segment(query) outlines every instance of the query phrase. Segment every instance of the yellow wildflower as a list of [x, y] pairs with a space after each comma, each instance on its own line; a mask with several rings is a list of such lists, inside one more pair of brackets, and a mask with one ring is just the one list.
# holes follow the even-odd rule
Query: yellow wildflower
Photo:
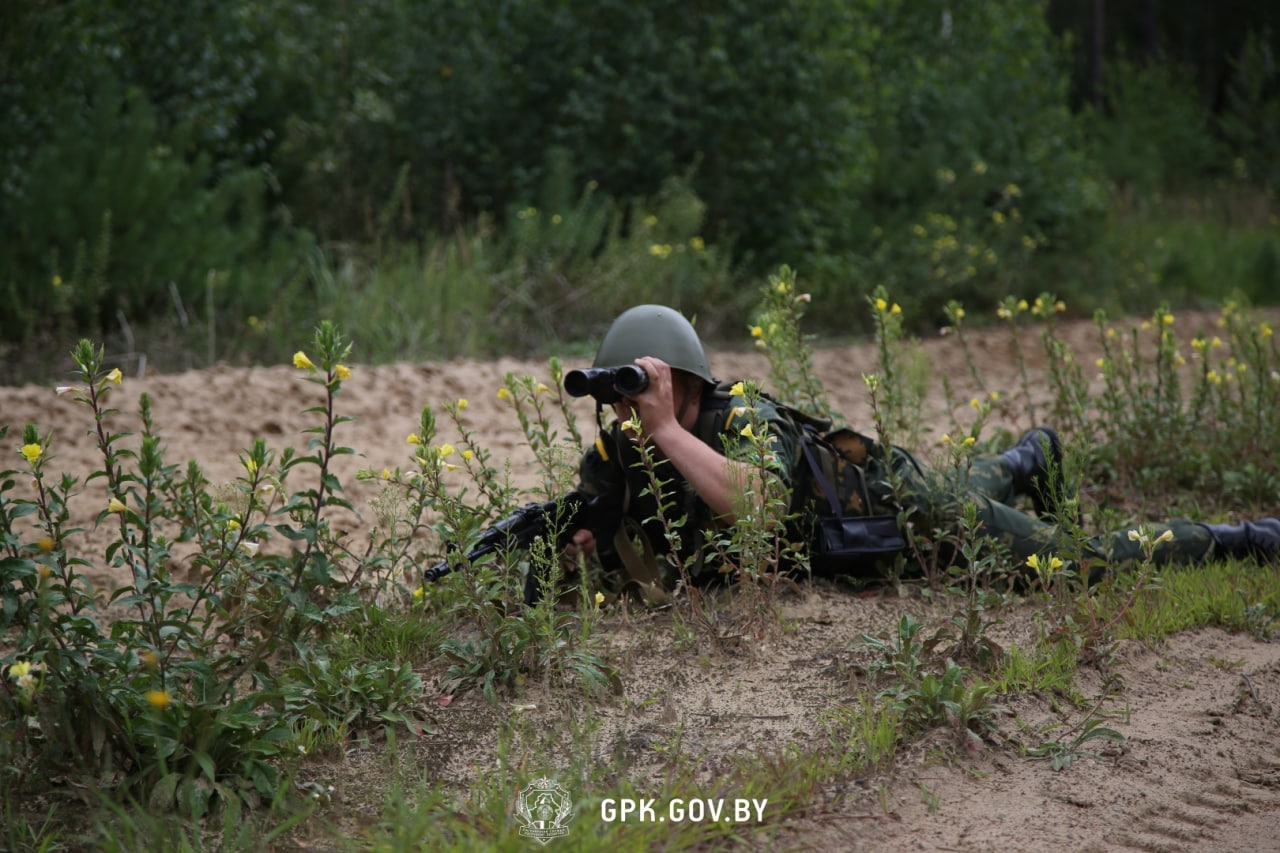
[[696, 252], [702, 252], [705, 248], [705, 241], [699, 236], [690, 238], [689, 243], [692, 249]]
[[253, 458], [246, 458], [244, 465], [247, 472], [251, 476], [257, 472], [258, 468], [258, 464]]
[[550, 389], [546, 384], [539, 382], [536, 389], [537, 393], [544, 394], [550, 392]]
[[168, 692], [163, 690], [150, 690], [144, 694], [147, 702], [157, 711], [163, 711], [171, 704], [171, 698]]
[[1259, 333], [1264, 339], [1272, 337], [1273, 333], [1272, 327], [1265, 322], [1259, 325]]
[[299, 350], [293, 355], [292, 362], [295, 367], [300, 369], [315, 370], [315, 365], [303, 351]]
[[389, 468], [384, 467], [381, 472], [380, 477], [384, 480], [389, 480], [391, 477], [391, 472]]
[[1173, 314], [1163, 314], [1160, 319], [1162, 324], [1165, 326], [1169, 326], [1175, 323], [1175, 318]]
[[1018, 301], [1017, 307], [1019, 311], [1028, 311], [1029, 305], [1026, 299], [1022, 299]]
[[38, 568], [38, 575], [42, 580], [46, 580], [53, 576], [54, 573], [52, 569], [46, 565], [41, 564]]
[[763, 336], [764, 332], [763, 328], [758, 325], [751, 327], [750, 333], [753, 338], [760, 338]]
[[444, 458], [450, 456], [455, 452], [455, 448], [449, 443], [444, 443], [438, 447], [439, 457]]
[[997, 314], [998, 318], [1006, 320], [1012, 318], [1012, 313], [1007, 307], [1002, 306], [997, 309]]
[[17, 680], [31, 673], [32, 663], [25, 661], [18, 661], [11, 665], [8, 674], [11, 679]]
[[414, 601], [418, 602], [422, 601], [425, 595], [425, 587], [419, 586], [413, 590], [412, 596]]
[[1158, 536], [1155, 542], [1160, 543], [1171, 542], [1174, 538], [1173, 530], [1167, 529]]
[[115, 368], [107, 374], [106, 379], [109, 382], [116, 384], [121, 384], [123, 377], [122, 371], [118, 368]]
[[789, 290], [789, 285], [785, 282], [779, 282], [776, 287], [777, 292], [781, 294], [786, 294]]
[[416, 433], [410, 433], [406, 438], [406, 443], [413, 445], [418, 445], [421, 443], [419, 438]]
[[152, 650], [146, 650], [139, 654], [139, 659], [146, 667], [154, 669], [159, 663], [159, 659], [157, 653]]
[[340, 364], [335, 367], [334, 372], [337, 379], [341, 380], [345, 380], [349, 378], [351, 374], [350, 368], [342, 364]]
[[37, 443], [23, 444], [20, 452], [26, 458], [29, 463], [34, 463], [39, 459], [42, 454], [42, 446]]
[[965, 446], [972, 446], [976, 441], [974, 437], [969, 436], [964, 439], [963, 444]]
[[460, 410], [467, 408], [469, 404], [468, 400], [465, 398], [460, 398], [457, 402], [456, 407]]
[[953, 442], [949, 434], [943, 434], [940, 440], [941, 444], [949, 446]]
[[740, 435], [749, 439], [754, 439], [755, 437], [751, 424], [748, 424], [741, 429]]
[[473, 458], [474, 455], [472, 450], [468, 449], [463, 450], [461, 455], [464, 460], [469, 461]]
[[900, 306], [895, 302], [890, 309], [890, 313], [894, 315], [900, 314], [901, 310]]
[[739, 381], [734, 383], [729, 390], [730, 396], [745, 396], [746, 393], [744, 383], [745, 382]]
[[998, 225], [1003, 223], [1006, 220], [1004, 215], [1001, 211], [997, 210], [992, 212], [992, 219], [994, 223]]
[[597, 607], [601, 606], [605, 602], [605, 597], [603, 593], [597, 592], [594, 597], [594, 602]]
[[234, 531], [240, 529], [241, 525], [238, 519], [232, 518], [227, 521], [227, 528]]
[[989, 393], [989, 399], [993, 402], [998, 402], [1000, 398], [999, 392], [994, 390]]
[[498, 399], [506, 400], [510, 399], [511, 395], [506, 387], [503, 387], [498, 390], [497, 395]]
[[107, 508], [109, 513], [124, 513], [127, 509], [126, 504], [116, 497], [112, 497], [109, 502]]
[[881, 298], [877, 298], [875, 301], [876, 310], [882, 312], [886, 310], [888, 306], [888, 304], [885, 299]]
[[40, 551], [44, 553], [49, 553], [55, 548], [55, 542], [50, 536], [43, 536], [37, 540], [37, 546]]

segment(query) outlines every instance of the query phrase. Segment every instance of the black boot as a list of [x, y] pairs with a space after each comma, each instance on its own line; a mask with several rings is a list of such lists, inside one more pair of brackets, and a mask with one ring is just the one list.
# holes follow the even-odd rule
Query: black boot
[[1052, 428], [1042, 426], [1031, 430], [1024, 434], [1012, 449], [1002, 452], [999, 456], [1009, 464], [1013, 478], [1013, 485], [1016, 493], [1030, 495], [1036, 513], [1041, 516], [1058, 511], [1067, 496], [1065, 480], [1063, 474], [1063, 451], [1061, 439]]
[[1267, 557], [1280, 557], [1280, 518], [1264, 518], [1253, 522], [1243, 522], [1237, 525], [1215, 524], [1203, 524], [1209, 531], [1215, 543], [1215, 555], [1227, 557], [1244, 557], [1253, 556], [1261, 559]]

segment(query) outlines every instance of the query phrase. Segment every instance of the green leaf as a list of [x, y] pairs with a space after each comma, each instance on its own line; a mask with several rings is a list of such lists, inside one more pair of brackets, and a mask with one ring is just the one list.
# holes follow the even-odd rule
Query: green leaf
[[211, 781], [215, 781], [217, 777], [216, 767], [211, 757], [206, 753], [202, 751], [198, 751], [193, 754], [194, 760], [200, 768], [206, 778]]

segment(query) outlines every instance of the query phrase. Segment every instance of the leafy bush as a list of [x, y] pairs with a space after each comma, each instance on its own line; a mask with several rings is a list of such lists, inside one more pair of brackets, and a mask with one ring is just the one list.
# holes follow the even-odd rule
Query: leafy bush
[[1183, 182], [1201, 183], [1222, 167], [1224, 159], [1213, 134], [1212, 116], [1187, 70], [1165, 63], [1144, 63], [1120, 59], [1108, 65], [1105, 114], [1093, 110], [1087, 114], [1093, 156], [1114, 181], [1143, 195], [1173, 189]]

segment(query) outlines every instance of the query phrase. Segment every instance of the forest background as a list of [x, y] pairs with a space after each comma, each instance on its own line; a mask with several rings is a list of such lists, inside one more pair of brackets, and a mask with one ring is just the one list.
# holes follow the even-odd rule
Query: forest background
[[177, 368], [279, 361], [323, 319], [341, 316], [363, 362], [584, 350], [620, 308], [638, 301], [666, 301], [696, 314], [707, 338], [741, 336], [758, 282], [779, 263], [791, 264], [828, 309], [809, 319], [814, 332], [835, 337], [866, 332], [865, 297], [881, 285], [924, 330], [945, 324], [949, 300], [995, 311], [997, 297], [1053, 293], [1075, 312], [1149, 310], [1153, 292], [1177, 307], [1212, 301], [1274, 302], [1280, 294], [1280, 255], [1275, 196], [1280, 180], [1280, 83], [1275, 6], [1243, 0], [1140, 2], [873, 0], [634, 2], [627, 0], [436, 0], [203, 0], [178, 4], [151, 0], [29, 0], [0, 7], [0, 351], [7, 382], [64, 377], [75, 338], [96, 337], [120, 358]]

